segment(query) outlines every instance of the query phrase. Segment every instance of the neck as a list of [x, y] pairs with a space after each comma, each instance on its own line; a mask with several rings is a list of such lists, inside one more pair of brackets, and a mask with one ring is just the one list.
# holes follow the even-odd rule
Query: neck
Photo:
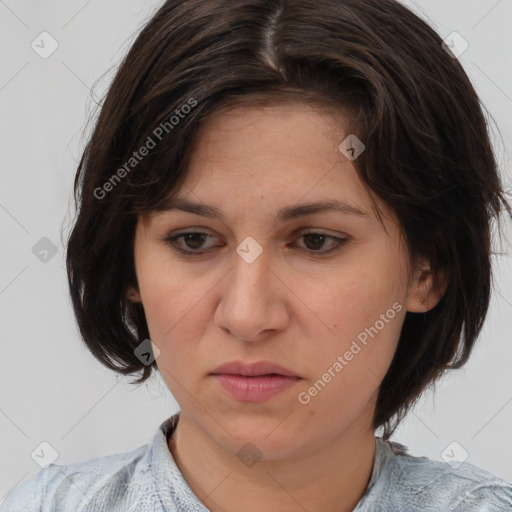
[[274, 460], [261, 459], [250, 467], [242, 464], [236, 455], [226, 450], [196, 427], [182, 411], [175, 433], [169, 440], [169, 448], [179, 469], [193, 492], [211, 512], [253, 512], [264, 510], [277, 510], [288, 512], [323, 510], [322, 512], [348, 512], [354, 509], [366, 490], [371, 476], [375, 454], [375, 440], [373, 428], [362, 429], [360, 424], [355, 424], [327, 443], [323, 441], [306, 452]]

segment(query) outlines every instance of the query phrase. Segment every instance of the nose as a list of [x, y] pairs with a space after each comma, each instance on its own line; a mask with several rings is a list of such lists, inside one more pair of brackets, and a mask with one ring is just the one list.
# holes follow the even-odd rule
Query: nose
[[233, 336], [244, 341], [262, 341], [272, 334], [284, 330], [288, 324], [289, 318], [287, 307], [287, 301], [291, 292], [283, 283], [279, 275], [278, 265], [272, 262], [270, 249], [265, 249], [253, 260], [244, 253], [239, 245], [240, 253], [234, 252], [232, 269], [223, 281], [222, 294], [215, 315], [214, 320], [219, 327]]

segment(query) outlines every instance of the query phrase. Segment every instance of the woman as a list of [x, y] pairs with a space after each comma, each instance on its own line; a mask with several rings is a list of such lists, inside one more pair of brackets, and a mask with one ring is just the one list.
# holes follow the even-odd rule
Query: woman
[[67, 268], [74, 309], [85, 344], [103, 364], [124, 375], [139, 373], [138, 384], [159, 370], [181, 411], [161, 424], [152, 443], [130, 452], [63, 466], [53, 464], [11, 492], [1, 510], [166, 511], [441, 511], [512, 510], [512, 485], [469, 463], [453, 465], [409, 455], [403, 446], [388, 439], [420, 394], [448, 370], [467, 362], [487, 312], [491, 288], [491, 225], [504, 211], [509, 213], [479, 100], [462, 67], [430, 27], [394, 0], [270, 0], [167, 0], [142, 31], [116, 74], [78, 169], [74, 186], [78, 215], [68, 243]]

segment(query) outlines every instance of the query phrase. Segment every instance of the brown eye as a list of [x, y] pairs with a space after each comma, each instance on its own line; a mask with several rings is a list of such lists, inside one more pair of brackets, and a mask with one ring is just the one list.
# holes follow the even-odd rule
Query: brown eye
[[325, 235], [317, 233], [307, 234], [302, 236], [308, 249], [310, 249], [314, 251], [321, 250], [325, 243], [327, 238]]
[[[313, 253], [317, 252], [319, 254], [326, 254], [335, 251], [347, 242], [349, 239], [336, 237], [334, 236], [319, 232], [309, 232], [307, 233], [303, 233], [299, 238], [304, 239], [306, 250]], [[326, 250], [322, 250], [328, 240], [331, 240], [330, 248]]]
[[203, 234], [195, 233], [191, 233], [182, 235], [183, 241], [188, 248], [196, 250], [200, 249], [205, 240], [207, 235]]
[[201, 232], [185, 232], [180, 234], [165, 236], [164, 241], [177, 251], [184, 254], [200, 254], [204, 252], [204, 243], [207, 238], [214, 238], [207, 233]]

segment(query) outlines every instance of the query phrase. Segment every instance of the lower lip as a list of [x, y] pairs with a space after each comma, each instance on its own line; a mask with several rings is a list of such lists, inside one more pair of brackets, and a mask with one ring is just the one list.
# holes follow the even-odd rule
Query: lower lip
[[271, 397], [291, 387], [301, 379], [298, 377], [289, 377], [278, 375], [271, 375], [251, 377], [229, 374], [214, 374], [213, 376], [228, 393], [234, 398], [241, 401], [258, 403], [265, 401]]

